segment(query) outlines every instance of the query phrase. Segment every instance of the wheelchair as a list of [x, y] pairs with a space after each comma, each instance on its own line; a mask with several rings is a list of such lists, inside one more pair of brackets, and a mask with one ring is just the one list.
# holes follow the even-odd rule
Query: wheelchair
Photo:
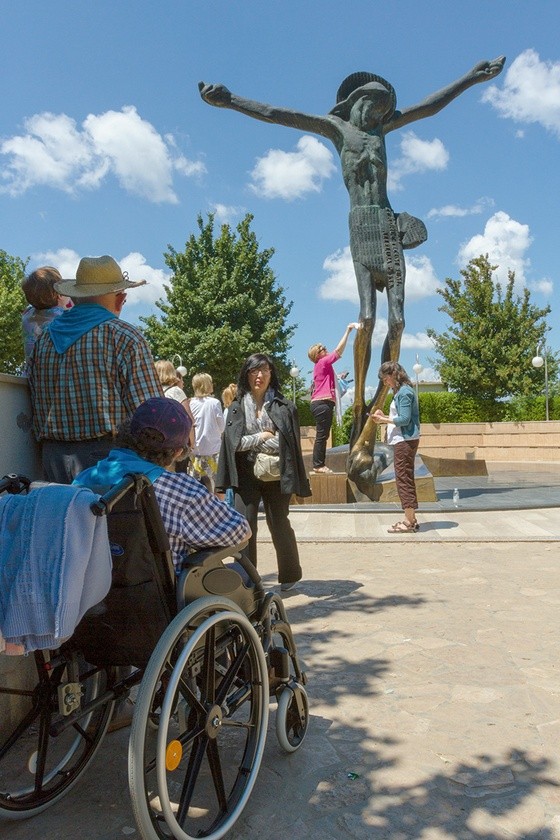
[[[113, 563], [111, 588], [105, 599], [85, 614], [72, 637], [55, 650], [38, 650], [26, 656], [10, 658], [17, 666], [7, 686], [0, 681], [0, 702], [9, 707], [8, 726], [4, 714], [0, 739], [0, 818], [30, 818], [60, 800], [76, 783], [97, 754], [117, 704], [136, 691], [128, 754], [129, 791], [139, 834], [145, 840], [221, 838], [231, 829], [246, 805], [256, 781], [265, 746], [271, 697], [277, 701], [275, 728], [279, 745], [289, 754], [300, 748], [308, 728], [309, 710], [306, 681], [282, 600], [276, 593], [266, 592], [254, 567], [235, 549], [211, 549], [190, 554], [177, 575], [151, 483], [144, 475], [130, 475], [91, 505], [95, 516], [106, 516]], [[28, 493], [29, 480], [12, 474], [0, 481], [0, 493]]]

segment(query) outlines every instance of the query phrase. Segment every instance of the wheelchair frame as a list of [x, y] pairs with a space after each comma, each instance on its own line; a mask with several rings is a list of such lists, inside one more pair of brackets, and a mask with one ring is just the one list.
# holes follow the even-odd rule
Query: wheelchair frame
[[[13, 702], [19, 718], [9, 733], [0, 734], [0, 817], [15, 819], [34, 816], [65, 796], [94, 759], [109, 725], [115, 704], [138, 686], [128, 750], [129, 786], [133, 812], [143, 840], [189, 840], [194, 837], [221, 838], [232, 828], [247, 803], [258, 775], [265, 745], [270, 697], [277, 699], [276, 734], [280, 745], [288, 754], [300, 748], [308, 729], [309, 711], [306, 682], [282, 600], [276, 593], [265, 592], [254, 567], [233, 549], [206, 550], [190, 555], [181, 574], [176, 578], [165, 533], [149, 480], [143, 475], [128, 476], [91, 506], [96, 516], [110, 515], [122, 500], [131, 497], [135, 505], [142, 501], [162, 599], [169, 605], [169, 592], [176, 597], [175, 614], [157, 642], [146, 666], [124, 676], [116, 665], [105, 662], [92, 665], [72, 639], [55, 651], [34, 651], [34, 681], [0, 688], [0, 697]], [[17, 493], [29, 490], [28, 479], [11, 474], [0, 481], [0, 492]], [[205, 594], [205, 579], [211, 582], [212, 594]], [[233, 569], [222, 561], [234, 557]]]

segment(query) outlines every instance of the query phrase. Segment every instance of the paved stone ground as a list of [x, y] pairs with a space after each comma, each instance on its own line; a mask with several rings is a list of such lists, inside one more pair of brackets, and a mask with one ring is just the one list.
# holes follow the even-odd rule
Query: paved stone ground
[[[300, 539], [305, 581], [284, 599], [308, 673], [311, 716], [309, 735], [298, 753], [287, 756], [281, 752], [274, 735], [274, 709], [260, 776], [247, 808], [229, 837], [233, 840], [367, 838], [371, 840], [447, 840], [453, 838], [556, 840], [560, 837], [560, 621], [560, 510], [515, 512], [504, 531], [504, 512], [452, 514], [454, 540], [425, 535], [383, 536], [394, 514], [368, 518], [377, 522], [378, 539], [353, 538], [347, 515], [330, 515], [329, 535], [325, 533], [325, 520], [299, 510], [291, 516]], [[109, 735], [91, 769], [67, 798], [34, 820], [0, 825], [1, 840], [57, 839], [104, 840], [138, 836], [131, 813], [127, 785], [127, 730]], [[265, 529], [261, 527], [260, 570], [267, 586], [276, 586], [274, 554]], [[335, 523], [343, 521], [347, 534], [341, 539]], [[525, 533], [524, 540], [509, 535], [508, 528]]]

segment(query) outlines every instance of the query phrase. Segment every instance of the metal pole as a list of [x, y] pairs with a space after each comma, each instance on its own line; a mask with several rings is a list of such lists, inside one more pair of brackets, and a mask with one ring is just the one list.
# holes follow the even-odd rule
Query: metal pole
[[546, 421], [549, 421], [549, 397], [548, 382], [547, 359], [547, 353], [545, 347], [544, 356], [544, 362], [545, 384], [545, 401], [546, 417]]

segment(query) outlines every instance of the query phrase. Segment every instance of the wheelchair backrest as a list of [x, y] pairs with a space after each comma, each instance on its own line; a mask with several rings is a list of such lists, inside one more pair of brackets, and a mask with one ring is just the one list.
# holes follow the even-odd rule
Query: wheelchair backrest
[[154, 648], [175, 613], [175, 577], [167, 535], [164, 529], [153, 488], [144, 476], [136, 476], [133, 485], [120, 496], [124, 482], [100, 500], [98, 513], [107, 512], [109, 538], [113, 563], [112, 586], [106, 598], [84, 616], [72, 640], [72, 645], [81, 650], [87, 661], [97, 665], [130, 665], [145, 667]]

